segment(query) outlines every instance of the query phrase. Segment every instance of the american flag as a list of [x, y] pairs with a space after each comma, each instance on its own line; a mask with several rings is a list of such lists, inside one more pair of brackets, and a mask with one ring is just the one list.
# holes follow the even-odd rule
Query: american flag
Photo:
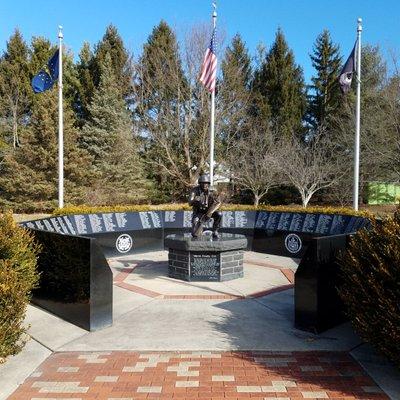
[[216, 82], [217, 62], [217, 58], [215, 52], [215, 29], [214, 27], [211, 39], [210, 44], [206, 51], [199, 80], [205, 87], [208, 91], [212, 92], [215, 90]]

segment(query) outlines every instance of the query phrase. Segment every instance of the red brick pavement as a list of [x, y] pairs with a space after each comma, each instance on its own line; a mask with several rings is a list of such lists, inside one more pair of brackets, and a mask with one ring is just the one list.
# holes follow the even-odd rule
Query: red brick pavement
[[[246, 296], [234, 295], [227, 293], [204, 295], [183, 295], [177, 294], [167, 295], [143, 288], [137, 285], [125, 282], [125, 280], [134, 270], [137, 266], [144, 267], [153, 263], [147, 261], [143, 263], [139, 262], [130, 266], [131, 267], [120, 268], [118, 273], [114, 276], [113, 281], [115, 285], [130, 291], [153, 298], [174, 300], [178, 299], [183, 300], [222, 300], [220, 299], [229, 300], [241, 300], [251, 298], [256, 298], [264, 296], [289, 289], [294, 287], [294, 272], [290, 269], [277, 266], [261, 261], [249, 259], [247, 263], [266, 267], [275, 269], [279, 269], [289, 282], [289, 284], [276, 287], [262, 291], [253, 293]], [[176, 284], [180, 284], [178, 280]]]
[[53, 353], [7, 400], [79, 399], [84, 400], [131, 400], [152, 399], [168, 400], [191, 399], [232, 400], [290, 400], [313, 399], [350, 400], [383, 400], [388, 398], [347, 352], [169, 352], [115, 352], [79, 352]]

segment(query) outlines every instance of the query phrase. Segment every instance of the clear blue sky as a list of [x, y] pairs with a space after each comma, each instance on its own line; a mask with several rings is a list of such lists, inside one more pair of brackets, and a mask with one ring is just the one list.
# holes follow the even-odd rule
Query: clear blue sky
[[[400, 0], [229, 0], [218, 0], [218, 26], [226, 32], [228, 42], [235, 33], [240, 33], [249, 48], [251, 55], [254, 55], [257, 44], [261, 41], [269, 46], [273, 40], [277, 27], [282, 28], [289, 44], [295, 54], [296, 62], [303, 67], [307, 82], [313, 72], [309, 56], [314, 42], [318, 34], [325, 28], [330, 30], [334, 42], [339, 44], [344, 58], [350, 52], [356, 38], [356, 20], [359, 16], [363, 18], [363, 43], [379, 44], [385, 56], [388, 49], [394, 49], [400, 57]], [[4, 50], [6, 42], [17, 26], [29, 43], [32, 36], [44, 36], [55, 42], [57, 41], [57, 27], [60, 23], [64, 28], [65, 43], [77, 55], [84, 41], [94, 44], [101, 39], [108, 24], [112, 23], [117, 27], [127, 47], [137, 55], [152, 29], [162, 18], [177, 31], [179, 40], [185, 30], [193, 24], [211, 22], [211, 0], [63, 0], [0, 0], [0, 51]]]

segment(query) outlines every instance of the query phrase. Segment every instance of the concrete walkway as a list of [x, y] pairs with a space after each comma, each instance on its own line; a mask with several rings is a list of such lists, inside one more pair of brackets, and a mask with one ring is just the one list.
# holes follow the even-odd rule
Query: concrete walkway
[[37, 307], [29, 306], [26, 318], [31, 339], [21, 353], [0, 366], [1, 399], [129, 399], [156, 398], [162, 399], [183, 398], [248, 398], [292, 400], [306, 398], [359, 399], [400, 399], [400, 374], [389, 364], [379, 357], [355, 335], [348, 323], [316, 336], [293, 328], [293, 274], [297, 265], [297, 260], [249, 252], [245, 253], [245, 278], [223, 283], [194, 283], [177, 281], [167, 276], [166, 252], [154, 252], [109, 261], [114, 275], [114, 326], [95, 332], [88, 332], [64, 321]]

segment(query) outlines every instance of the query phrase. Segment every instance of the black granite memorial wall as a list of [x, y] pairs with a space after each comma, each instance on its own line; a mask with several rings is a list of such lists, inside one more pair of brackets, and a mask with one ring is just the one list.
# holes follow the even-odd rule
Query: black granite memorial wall
[[59, 316], [68, 321], [88, 330], [93, 331], [112, 325], [112, 273], [101, 249], [97, 244], [95, 239], [44, 231], [34, 230], [35, 237], [43, 249], [38, 258], [38, 270], [40, 274], [39, 288], [33, 291], [33, 303]]
[[[42, 283], [41, 296], [35, 295], [35, 302], [59, 315], [64, 312], [65, 318], [87, 329], [93, 330], [111, 323], [112, 276], [104, 256], [111, 257], [164, 249], [164, 238], [173, 233], [183, 233], [191, 230], [192, 211], [148, 211], [146, 212], [126, 212], [85, 214], [58, 216], [21, 223], [24, 227], [34, 229], [41, 238], [49, 237], [57, 238], [54, 242], [60, 244], [56, 247], [48, 239], [46, 246], [52, 251], [46, 250], [51, 256], [43, 269], [50, 276], [54, 271], [52, 265], [54, 259], [63, 259], [73, 265], [83, 263], [83, 267], [76, 271], [76, 276], [83, 280], [79, 290], [90, 295], [86, 298], [80, 297], [77, 301], [66, 298], [62, 302], [52, 297], [55, 292], [52, 287]], [[340, 321], [339, 317], [328, 304], [337, 305], [337, 295], [330, 284], [335, 281], [338, 269], [334, 262], [335, 255], [334, 249], [343, 245], [346, 236], [370, 225], [368, 219], [358, 216], [292, 212], [258, 211], [223, 211], [221, 232], [242, 234], [246, 236], [249, 250], [303, 259], [295, 276], [296, 296], [296, 324], [303, 329], [320, 331], [329, 325], [329, 321]], [[59, 281], [60, 287], [68, 287], [69, 281], [61, 274]], [[67, 251], [65, 247], [67, 243], [76, 243], [72, 247], [76, 252]], [[84, 315], [83, 322], [78, 320], [78, 314]], [[50, 302], [58, 302], [59, 311], [55, 311], [56, 305]], [[74, 242], [74, 236], [78, 242]]]
[[340, 252], [345, 250], [350, 236], [344, 233], [339, 235], [312, 238], [307, 250], [302, 258], [295, 275], [295, 326], [300, 329], [318, 333], [333, 327], [345, 321], [344, 306], [338, 294], [338, 289], [341, 285], [340, 276], [340, 268], [337, 262], [337, 256]]
[[[30, 228], [59, 233], [97, 238], [99, 243], [107, 257], [150, 251], [163, 248], [163, 240], [168, 234], [189, 232], [191, 228], [192, 211], [149, 211], [147, 212], [129, 212], [84, 214], [61, 216], [26, 222], [21, 225]], [[249, 240], [247, 249], [272, 254], [301, 258], [307, 249], [311, 239], [315, 237], [352, 233], [369, 224], [366, 218], [355, 216], [309, 213], [258, 211], [223, 211], [221, 232], [243, 234]], [[212, 221], [207, 226], [211, 227]]]

